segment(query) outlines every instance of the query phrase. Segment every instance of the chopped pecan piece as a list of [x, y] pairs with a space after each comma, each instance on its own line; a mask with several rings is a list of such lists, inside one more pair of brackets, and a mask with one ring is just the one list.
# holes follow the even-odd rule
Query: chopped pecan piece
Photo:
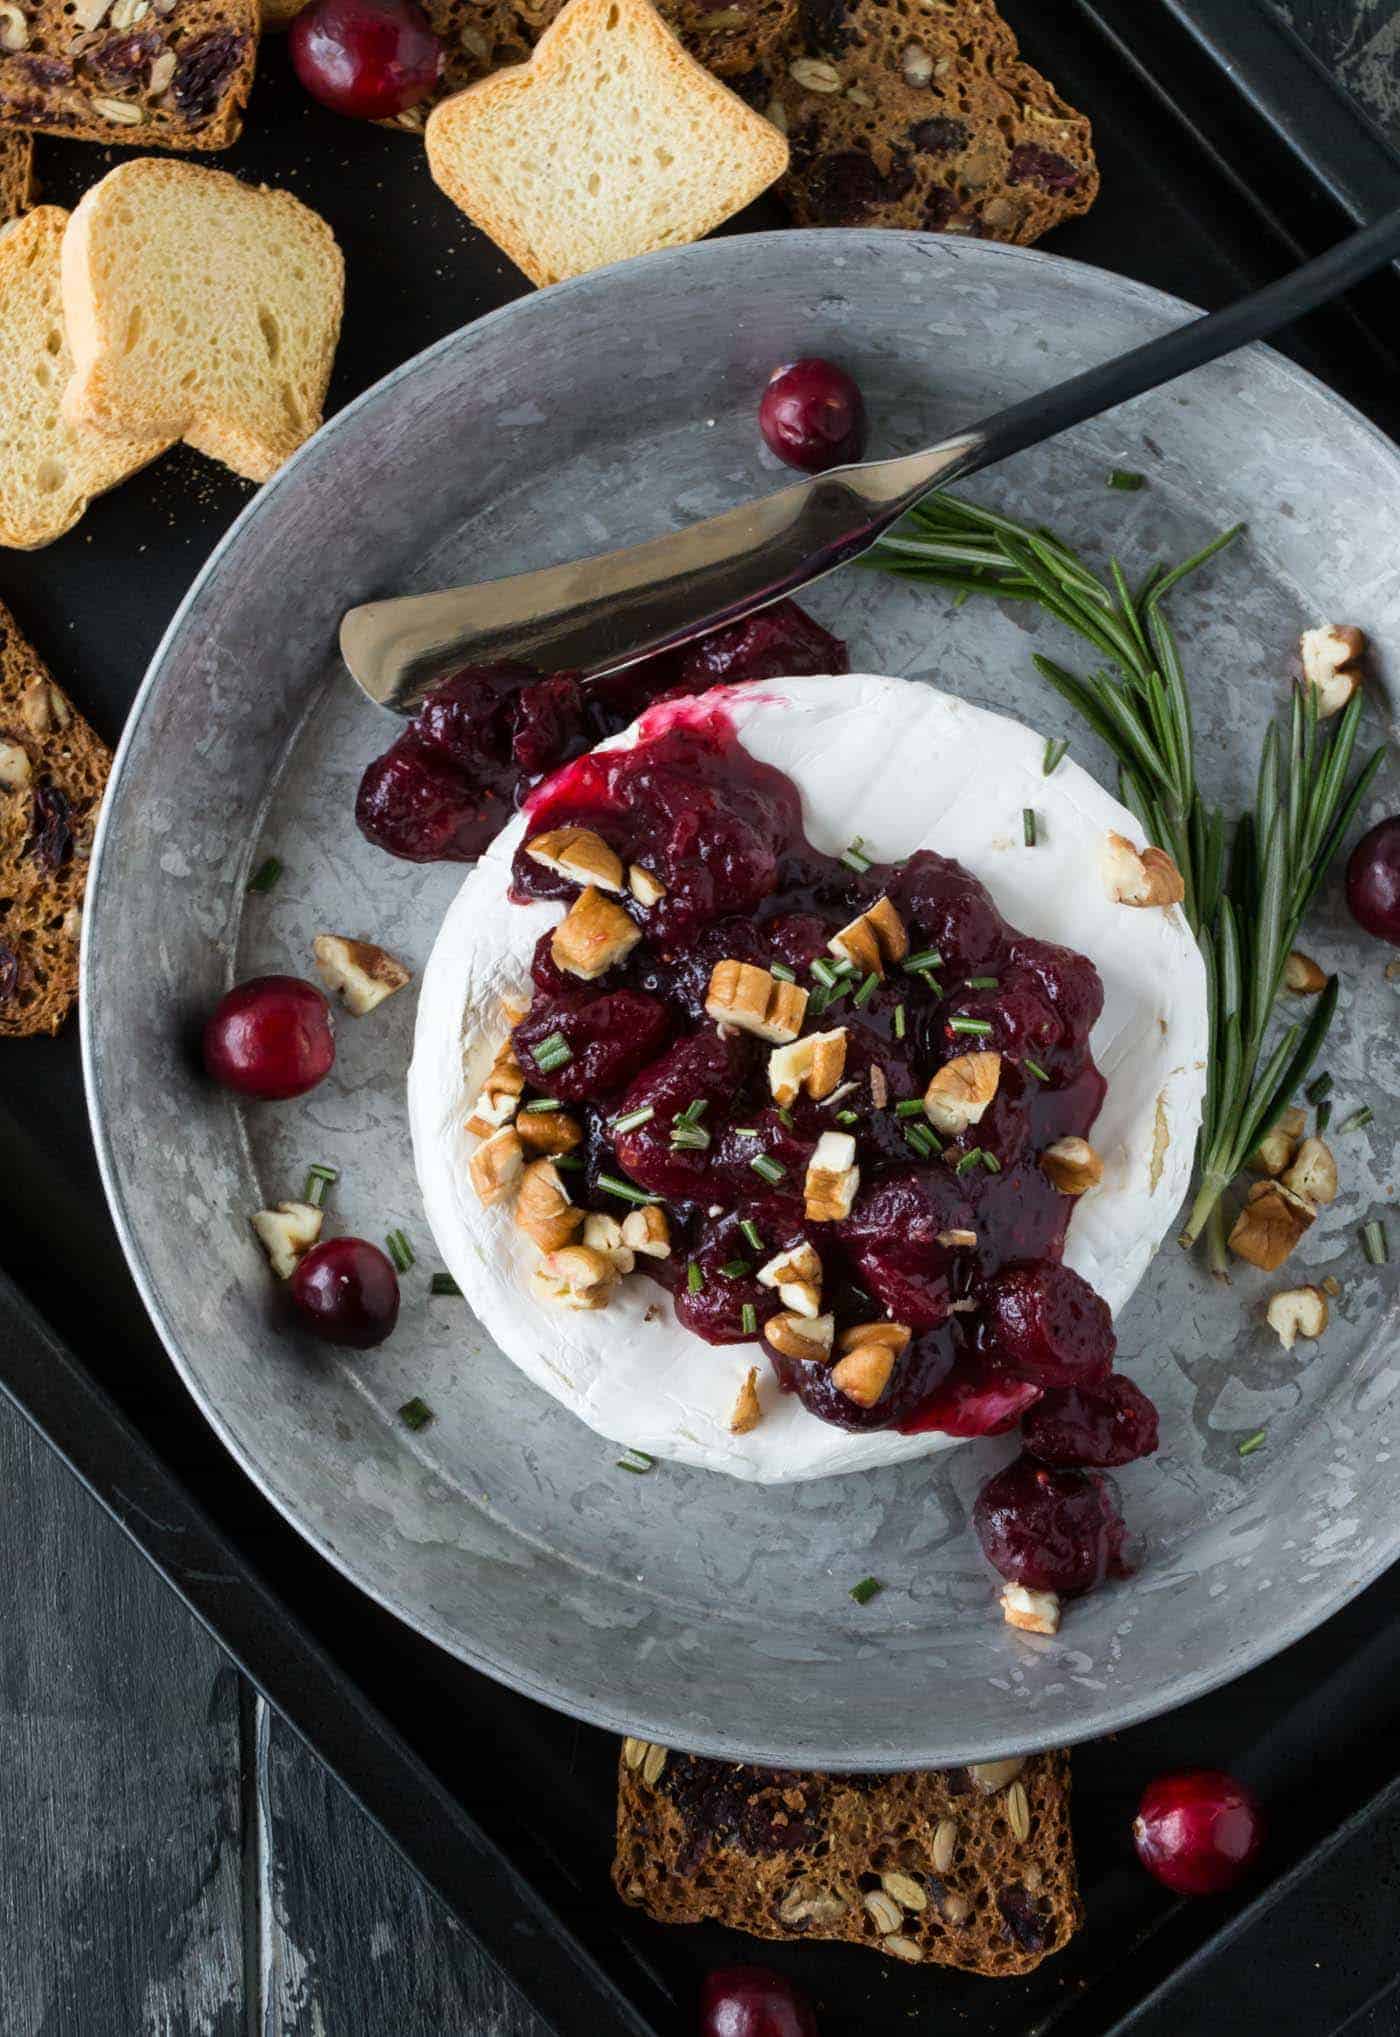
[[716, 963], [711, 973], [705, 1001], [706, 1012], [715, 1022], [735, 1026], [773, 1043], [787, 1043], [797, 1039], [805, 1013], [809, 993], [795, 984], [777, 979], [762, 967], [726, 958]]

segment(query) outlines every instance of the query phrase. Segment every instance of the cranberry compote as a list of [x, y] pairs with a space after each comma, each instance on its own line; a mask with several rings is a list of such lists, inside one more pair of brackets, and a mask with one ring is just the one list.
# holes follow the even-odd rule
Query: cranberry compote
[[973, 1523], [985, 1556], [1004, 1579], [1031, 1589], [1073, 1595], [1092, 1589], [1107, 1576], [1128, 1574], [1123, 1556], [1124, 1528], [1115, 1483], [1102, 1472], [1048, 1468], [1024, 1456], [986, 1482], [973, 1508]]
[[[783, 1386], [817, 1416], [848, 1429], [942, 1430], [965, 1437], [1009, 1430], [1046, 1392], [1101, 1386], [1115, 1349], [1107, 1307], [1059, 1261], [1072, 1201], [1054, 1188], [1037, 1158], [1052, 1141], [1090, 1132], [1105, 1089], [1088, 1049], [1103, 990], [1087, 959], [1009, 928], [983, 885], [956, 864], [924, 850], [897, 867], [813, 849], [793, 781], [742, 748], [720, 694], [654, 705], [635, 746], [577, 756], [531, 795], [512, 875], [516, 896], [578, 901], [583, 879], [528, 849], [541, 836], [586, 830], [594, 867], [625, 873], [603, 907], [622, 923], [613, 963], [588, 981], [571, 972], [553, 928], [535, 951], [531, 1007], [513, 1034], [530, 1099], [565, 1105], [583, 1120], [577, 1198], [619, 1219], [647, 1201], [664, 1205], [671, 1252], [637, 1264], [671, 1291], [679, 1321], [710, 1344], [761, 1344]], [[721, 964], [744, 969], [800, 1005], [799, 1044], [815, 1033], [840, 1039], [840, 1079], [775, 1096], [774, 1042], [706, 1010]], [[998, 1056], [996, 1093], [965, 1131], [935, 1133], [922, 1103], [931, 1077], [969, 1050]], [[909, 949], [863, 974], [828, 944], [870, 910], [897, 916]], [[808, 1171], [829, 1134], [850, 1142], [857, 1178], [844, 1208], [809, 1214]], [[809, 1292], [771, 1272], [769, 1261], [804, 1253]], [[823, 1320], [831, 1341], [805, 1352], [793, 1316]], [[1108, 1568], [1109, 1554], [1096, 1542], [1085, 1573]]]
[[356, 801], [356, 823], [371, 842], [402, 859], [420, 861], [474, 861], [507, 820], [531, 783], [627, 725], [653, 701], [704, 692], [715, 686], [769, 678], [844, 673], [850, 668], [846, 647], [788, 600], [679, 648], [641, 661], [584, 687], [570, 672], [539, 677], [520, 664], [469, 668], [435, 685], [398, 741], [366, 768]]
[[1116, 1468], [1154, 1453], [1158, 1444], [1158, 1413], [1152, 1401], [1131, 1379], [1115, 1374], [1093, 1385], [1045, 1391], [1022, 1423], [1022, 1439], [1026, 1451], [1043, 1463], [1058, 1466]]

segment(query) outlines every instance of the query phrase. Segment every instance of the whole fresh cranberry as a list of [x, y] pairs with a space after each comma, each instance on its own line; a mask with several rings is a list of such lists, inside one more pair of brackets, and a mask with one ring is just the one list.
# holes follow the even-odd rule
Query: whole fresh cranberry
[[1107, 1376], [1117, 1349], [1110, 1309], [1075, 1271], [1051, 1260], [1038, 1260], [1002, 1269], [987, 1285], [981, 1317], [982, 1349], [992, 1361], [1019, 1376], [1045, 1387], [1067, 1387], [1093, 1383]]
[[294, 19], [289, 35], [290, 54], [298, 78], [310, 95], [337, 113], [365, 120], [391, 119], [426, 99], [437, 85], [444, 63], [444, 48], [421, 9], [410, 0], [315, 0]]
[[1033, 1589], [1069, 1595], [1089, 1591], [1111, 1574], [1127, 1574], [1121, 1551], [1125, 1532], [1115, 1483], [1103, 1472], [1047, 1468], [1024, 1456], [985, 1483], [973, 1507], [973, 1523], [987, 1561], [1007, 1580]]
[[1348, 861], [1346, 876], [1347, 903], [1353, 917], [1366, 932], [1391, 944], [1400, 945], [1400, 815], [1385, 818], [1359, 840]]
[[717, 1969], [707, 1975], [701, 1987], [699, 2037], [818, 2037], [818, 2026], [811, 2005], [786, 1977], [766, 1968], [746, 1965]]
[[1184, 1895], [1214, 1894], [1232, 1887], [1254, 1863], [1266, 1831], [1262, 1810], [1250, 1789], [1226, 1772], [1193, 1768], [1161, 1776], [1147, 1786], [1133, 1825], [1134, 1844], [1142, 1864], [1169, 1889]]
[[1115, 1373], [1096, 1385], [1045, 1391], [1022, 1425], [1022, 1439], [1025, 1450], [1040, 1461], [1052, 1465], [1115, 1468], [1152, 1454], [1158, 1446], [1158, 1413], [1150, 1398], [1131, 1380]]
[[303, 1256], [289, 1282], [290, 1298], [303, 1328], [323, 1341], [340, 1346], [365, 1349], [381, 1344], [395, 1328], [400, 1304], [398, 1280], [392, 1263], [378, 1247], [358, 1237], [338, 1237], [318, 1244]]
[[840, 366], [819, 357], [806, 357], [777, 368], [769, 380], [759, 407], [759, 427], [769, 448], [785, 463], [808, 472], [819, 472], [860, 459], [865, 444], [866, 424], [864, 404], [858, 385]]
[[329, 1005], [320, 990], [308, 982], [286, 975], [252, 978], [228, 991], [206, 1023], [202, 1039], [205, 1071], [222, 1086], [261, 1100], [282, 1100], [302, 1095], [316, 1086], [328, 1073], [336, 1057]]

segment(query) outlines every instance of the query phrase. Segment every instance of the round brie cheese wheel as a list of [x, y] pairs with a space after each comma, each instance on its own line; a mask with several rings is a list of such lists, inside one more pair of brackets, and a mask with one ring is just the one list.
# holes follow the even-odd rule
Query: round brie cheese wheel
[[[1101, 861], [1110, 830], [1143, 845], [1135, 818], [1068, 757], [1046, 778], [1043, 735], [920, 683], [865, 674], [756, 682], [706, 696], [726, 711], [745, 749], [795, 781], [812, 845], [834, 855], [858, 835], [873, 858], [900, 862], [922, 847], [956, 860], [982, 880], [1012, 927], [1081, 951], [1099, 968], [1106, 999], [1090, 1045], [1108, 1090], [1090, 1139], [1105, 1163], [1102, 1182], [1075, 1202], [1063, 1258], [1118, 1311], [1136, 1287], [1187, 1190], [1205, 1083], [1207, 1016], [1204, 962], [1178, 908], [1130, 908], [1110, 898]], [[528, 826], [524, 815], [507, 825], [467, 877], [444, 921], [423, 978], [407, 1092], [415, 1158], [427, 1216], [441, 1254], [478, 1319], [513, 1364], [605, 1438], [661, 1456], [763, 1482], [790, 1481], [890, 1464], [949, 1447], [958, 1439], [934, 1432], [846, 1431], [809, 1413], [796, 1395], [779, 1392], [759, 1345], [712, 1346], [680, 1326], [666, 1292], [640, 1272], [625, 1279], [604, 1311], [571, 1313], [535, 1298], [528, 1283], [539, 1249], [515, 1227], [509, 1202], [483, 1209], [468, 1177], [474, 1138], [465, 1125], [509, 1022], [503, 1006], [528, 1004], [534, 944], [566, 909], [560, 901], [511, 902], [511, 862]], [[741, 1381], [759, 1361], [762, 1420], [745, 1435], [728, 1429]], [[602, 748], [629, 745], [666, 723], [663, 705]], [[1023, 843], [1024, 808], [1037, 812], [1036, 845]]]

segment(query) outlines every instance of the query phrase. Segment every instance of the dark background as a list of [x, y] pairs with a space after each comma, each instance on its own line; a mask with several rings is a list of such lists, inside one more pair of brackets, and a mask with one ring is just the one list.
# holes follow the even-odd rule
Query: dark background
[[[319, 1763], [268, 1709], [89, 1496], [0, 1398], [0, 1480], [8, 1556], [0, 1589], [0, 2037], [440, 2037], [544, 2037], [540, 2024]], [[314, 195], [352, 251], [346, 338], [332, 402], [340, 402], [424, 344], [519, 291], [519, 278], [408, 165], [416, 145], [332, 122], [302, 104], [275, 49], [257, 91], [237, 166]], [[64, 543], [33, 559], [0, 554], [0, 583], [57, 671], [114, 737], [121, 707], [167, 619], [171, 558], [191, 575], [247, 490], [191, 455], [175, 453], [159, 476], [108, 496]], [[1298, 0], [1283, 12], [1333, 72], [1400, 141], [1400, 0]], [[57, 146], [40, 150], [45, 195], [70, 203], [103, 166], [102, 152]], [[1347, 2027], [1359, 2037], [1394, 2037], [1400, 2018], [1392, 1994], [1363, 2009]], [[72, 598], [92, 572], [81, 546], [96, 546], [105, 566], [102, 603]], [[1336, 1950], [1340, 1921], [1318, 1913], [1318, 1969]], [[48, 1043], [17, 1051], [33, 1060], [36, 1096], [45, 1099]], [[1397, 1829], [1375, 1835], [1378, 1872], [1393, 1872]], [[336, 203], [322, 198], [326, 148], [340, 151]], [[1178, 2030], [1221, 2028], [1206, 1995]], [[1190, 245], [1182, 245], [1176, 289], [1192, 296]], [[164, 567], [158, 599], [149, 562], [158, 548]], [[52, 1092], [54, 1110], [73, 1111], [74, 1099]], [[489, 1743], [463, 1755], [490, 1762]], [[1395, 1763], [1377, 1761], [1377, 1784]]]

